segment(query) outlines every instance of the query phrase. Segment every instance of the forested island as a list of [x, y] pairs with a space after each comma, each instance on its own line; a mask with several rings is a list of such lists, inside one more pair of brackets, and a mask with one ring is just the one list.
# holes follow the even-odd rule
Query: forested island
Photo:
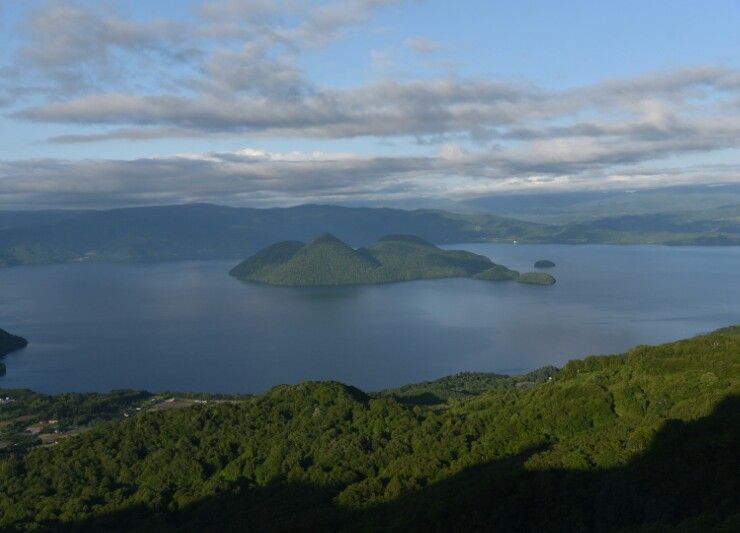
[[660, 346], [639, 346], [622, 355], [594, 356], [569, 362], [563, 369], [546, 368], [525, 376], [468, 373], [373, 394], [332, 381], [275, 387], [264, 395], [213, 399], [206, 396], [159, 398], [143, 393], [38, 395], [27, 391], [0, 391], [0, 442], [9, 428], [55, 423], [60, 426], [89, 423], [86, 430], [50, 446], [0, 448], [0, 530], [163, 531], [375, 531], [381, 529], [400, 531], [737, 531], [740, 524], [740, 476], [736, 475], [740, 428], [740, 325]]
[[366, 247], [355, 249], [330, 234], [324, 234], [308, 244], [298, 241], [288, 241], [276, 243], [261, 250], [232, 269], [229, 274], [241, 280], [283, 286], [320, 286], [385, 283], [423, 279], [466, 277], [490, 281], [518, 280], [523, 283], [554, 284], [554, 278], [546, 283], [535, 273], [522, 274], [492, 262], [488, 257], [465, 251], [442, 249], [418, 237], [410, 235], [389, 235], [381, 238]]
[[518, 282], [527, 284], [540, 285], [552, 285], [556, 283], [556, 279], [551, 275], [546, 273], [538, 272], [528, 272], [520, 275], [517, 279]]
[[534, 264], [535, 269], [536, 268], [552, 268], [556, 266], [555, 263], [549, 260], [537, 260]]
[[[25, 338], [11, 334], [0, 328], [0, 359], [11, 352], [18, 350], [26, 346], [28, 342]], [[4, 363], [0, 362], [0, 376], [4, 375], [6, 370]]]

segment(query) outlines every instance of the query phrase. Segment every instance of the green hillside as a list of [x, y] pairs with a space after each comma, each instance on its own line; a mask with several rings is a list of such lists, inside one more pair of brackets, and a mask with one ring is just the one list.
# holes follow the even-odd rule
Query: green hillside
[[237, 277], [247, 278], [247, 277], [260, 275], [262, 271], [283, 263], [289, 260], [306, 245], [298, 241], [283, 241], [267, 247], [261, 250], [252, 256], [249, 261], [244, 261], [232, 270], [231, 274]]
[[500, 281], [517, 280], [519, 277], [519, 272], [512, 270], [502, 265], [496, 265], [488, 269], [478, 273], [473, 277], [476, 279], [491, 281]]
[[491, 267], [492, 263], [487, 257], [469, 252], [456, 250], [443, 250], [417, 237], [406, 235], [390, 235], [381, 238], [366, 248], [374, 256], [383, 267], [386, 279], [393, 280], [404, 280], [455, 277], [467, 277]]
[[529, 531], [737, 531], [740, 524], [740, 478], [737, 474], [740, 429], [740, 328], [734, 328], [656, 347], [640, 346], [623, 355], [597, 356], [570, 362], [550, 379], [535, 378], [526, 386], [491, 384], [507, 377], [464, 375], [417, 386], [415, 392], [453, 388], [459, 393], [428, 406], [403, 400], [403, 390], [375, 396], [333, 381], [276, 387], [265, 395], [169, 410], [136, 412], [126, 420], [105, 423], [53, 445], [0, 458], [0, 527], [17, 530], [41, 527], [46, 530], [228, 531], [238, 529], [266, 531], [449, 531], [472, 530]]
[[557, 374], [558, 368], [551, 366], [547, 366], [523, 375], [511, 376], [502, 374], [478, 372], [465, 372], [445, 377], [432, 381], [410, 384], [393, 389], [382, 391], [381, 395], [392, 397], [401, 403], [427, 405], [441, 404], [451, 399], [462, 399], [472, 397], [491, 390], [510, 388], [528, 387], [551, 380]]
[[316, 285], [336, 285], [366, 283], [381, 281], [378, 270], [379, 264], [370, 255], [357, 251], [330, 234], [325, 234], [308, 244], [287, 242], [274, 245], [263, 250], [238, 265], [231, 271], [231, 275], [241, 279], [277, 285], [311, 286]]
[[[332, 235], [324, 234], [307, 245], [300, 243], [279, 243], [259, 252], [235, 267], [230, 274], [240, 279], [278, 285], [292, 285], [299, 286], [352, 284], [373, 282], [378, 276], [378, 264], [371, 256], [355, 250]], [[265, 260], [265, 255], [269, 255], [269, 260]]]
[[493, 264], [487, 257], [464, 251], [443, 250], [417, 237], [406, 235], [392, 235], [381, 238], [367, 247], [355, 249], [327, 233], [306, 245], [293, 242], [279, 243], [268, 247], [236, 266], [230, 274], [242, 280], [285, 286], [310, 286], [382, 283], [423, 279], [454, 277], [469, 277], [490, 268]]

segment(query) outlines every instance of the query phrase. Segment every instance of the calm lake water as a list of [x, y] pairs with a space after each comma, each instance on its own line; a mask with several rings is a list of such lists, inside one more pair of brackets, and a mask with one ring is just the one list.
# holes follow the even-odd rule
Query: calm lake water
[[118, 388], [221, 392], [261, 392], [277, 384], [313, 379], [335, 379], [370, 391], [468, 370], [516, 373], [594, 353], [617, 353], [639, 343], [660, 343], [740, 322], [740, 248], [465, 244], [454, 246], [486, 255], [514, 269], [531, 270], [532, 261], [545, 257], [556, 262], [557, 285], [546, 287], [458, 279], [421, 281], [381, 286], [302, 289], [277, 288], [244, 284], [226, 275], [234, 261], [178, 262], [142, 265], [82, 264], [0, 269], [0, 327], [29, 338], [30, 346], [5, 358], [8, 374], [0, 379], [0, 388], [30, 388], [41, 392], [102, 391]]

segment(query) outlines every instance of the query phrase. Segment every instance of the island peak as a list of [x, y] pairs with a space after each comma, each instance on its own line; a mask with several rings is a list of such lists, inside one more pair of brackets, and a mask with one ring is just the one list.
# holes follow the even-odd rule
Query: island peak
[[[423, 279], [463, 277], [492, 281], [516, 280], [520, 277], [518, 272], [492, 262], [488, 257], [461, 250], [444, 250], [414, 235], [394, 234], [385, 236], [366, 246], [355, 249], [328, 232], [306, 244], [296, 241], [285, 241], [264, 248], [232, 269], [230, 274], [241, 280], [283, 286], [320, 286], [385, 283]], [[543, 283], [539, 281], [527, 281], [526, 277], [524, 283]]]

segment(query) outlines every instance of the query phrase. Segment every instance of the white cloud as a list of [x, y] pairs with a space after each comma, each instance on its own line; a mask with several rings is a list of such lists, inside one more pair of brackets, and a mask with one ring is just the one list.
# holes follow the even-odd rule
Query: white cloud
[[441, 50], [445, 47], [440, 43], [431, 39], [423, 37], [415, 37], [411, 38], [404, 39], [404, 45], [415, 53], [424, 55], [433, 53]]
[[[362, 58], [380, 70], [365, 83], [333, 87], [309, 76], [302, 69], [304, 54], [338, 40], [371, 21], [374, 11], [393, 5], [397, 0], [355, 0], [322, 2], [318, 7], [296, 0], [211, 0], [203, 2], [191, 19], [138, 21], [95, 5], [53, 1], [34, 11], [23, 24], [23, 44], [10, 64], [0, 65], [0, 102], [16, 120], [76, 126], [74, 133], [57, 135], [49, 141], [63, 143], [189, 137], [354, 139], [365, 136], [380, 141], [434, 145], [425, 157], [291, 151], [279, 153], [251, 149], [134, 160], [36, 160], [0, 162], [0, 202], [53, 203], [54, 196], [67, 202], [147, 202], [154, 198], [293, 202], [301, 198], [346, 198], [358, 196], [463, 195], [509, 187], [567, 187], [588, 184], [646, 183], [690, 179], [701, 181], [737, 179], [736, 167], [730, 165], [712, 173], [688, 168], [658, 174], [646, 173], [639, 165], [740, 147], [740, 71], [715, 65], [705, 65], [603, 81], [566, 90], [556, 90], [527, 83], [478, 77], [393, 75], [396, 49], [376, 48]], [[403, 40], [404, 46], [423, 57], [443, 49], [443, 44], [418, 36]]]
[[203, 201], [237, 205], [287, 205], [310, 202], [353, 202], [429, 198], [462, 199], [504, 190], [569, 190], [581, 188], [640, 187], [688, 183], [737, 182], [740, 178], [740, 165], [715, 166], [710, 168], [664, 168], [649, 172], [624, 169], [617, 171], [601, 165], [602, 151], [592, 150], [577, 162], [563, 161], [561, 152], [541, 152], [535, 157], [509, 150], [470, 152], [449, 144], [435, 157], [385, 157], [343, 153], [303, 152], [275, 152], [246, 148], [234, 152], [190, 153], [135, 160], [69, 160], [49, 159], [0, 162], [0, 204], [7, 208], [64, 206], [78, 207], [191, 202]]

